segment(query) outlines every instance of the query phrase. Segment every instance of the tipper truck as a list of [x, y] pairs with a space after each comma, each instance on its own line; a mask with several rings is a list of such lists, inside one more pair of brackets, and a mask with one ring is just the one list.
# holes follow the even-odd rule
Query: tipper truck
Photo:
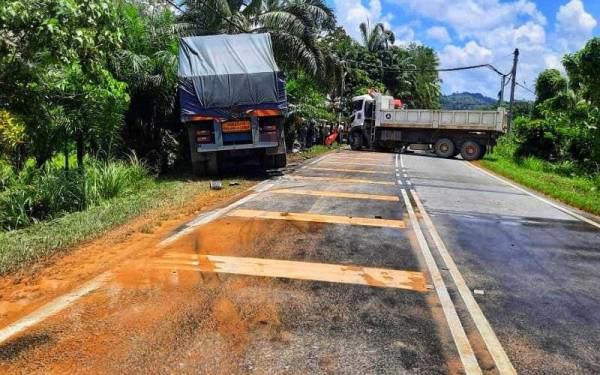
[[495, 111], [473, 110], [449, 110], [405, 109], [400, 100], [378, 93], [371, 93], [367, 95], [356, 96], [352, 99], [353, 111], [349, 133], [349, 142], [353, 150], [358, 150], [363, 148], [374, 149], [403, 149], [407, 148], [423, 150], [432, 150], [437, 156], [447, 158], [455, 157], [459, 154], [466, 160], [476, 160], [482, 158], [488, 148], [494, 145], [498, 136], [506, 132], [507, 120], [506, 112], [502, 107]]
[[218, 173], [220, 164], [227, 158], [258, 158], [265, 169], [280, 168], [286, 166], [286, 154], [283, 123], [288, 108], [283, 75], [276, 64], [273, 54], [270, 34], [239, 34], [184, 37], [180, 40], [178, 73], [181, 120], [188, 130], [192, 166], [197, 175], [212, 175]]

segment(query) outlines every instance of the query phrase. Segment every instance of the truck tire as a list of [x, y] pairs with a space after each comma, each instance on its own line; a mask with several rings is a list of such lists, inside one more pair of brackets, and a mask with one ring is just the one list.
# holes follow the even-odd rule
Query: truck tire
[[437, 141], [434, 146], [435, 153], [439, 157], [445, 158], [449, 158], [453, 156], [455, 151], [455, 147], [454, 142], [450, 139], [446, 138], [442, 138]]
[[266, 154], [262, 156], [261, 161], [261, 166], [266, 170], [282, 168], [286, 167], [287, 161], [285, 152], [280, 154]]
[[360, 132], [352, 132], [350, 136], [350, 145], [352, 150], [361, 150], [363, 142], [362, 135]]
[[218, 156], [216, 152], [210, 152], [212, 153], [207, 153], [207, 158], [205, 162], [206, 168], [206, 172], [208, 176], [214, 176], [218, 174], [219, 172], [219, 165]]
[[274, 159], [274, 168], [282, 168], [286, 167], [287, 163], [287, 158], [286, 153], [283, 153], [279, 154], [273, 155]]
[[205, 154], [205, 160], [200, 160], [193, 162], [192, 166], [194, 175], [200, 177], [213, 176], [218, 174], [219, 170], [219, 165], [218, 160], [217, 153], [214, 152]]
[[461, 145], [461, 150], [460, 152], [463, 159], [469, 161], [477, 160], [481, 158], [482, 154], [482, 146], [478, 143], [474, 141], [468, 140]]
[[482, 151], [480, 157], [480, 159], [483, 159], [488, 150], [488, 146], [484, 144], [481, 144]]

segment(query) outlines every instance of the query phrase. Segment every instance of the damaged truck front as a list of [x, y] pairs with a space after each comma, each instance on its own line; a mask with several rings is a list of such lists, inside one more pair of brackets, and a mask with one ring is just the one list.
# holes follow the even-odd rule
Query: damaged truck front
[[226, 159], [256, 157], [265, 169], [280, 168], [286, 166], [286, 154], [283, 124], [287, 109], [287, 102], [283, 74], [279, 70], [273, 56], [270, 34], [237, 34], [187, 37], [181, 38], [178, 70], [181, 119], [188, 131], [193, 169], [197, 175], [212, 175], [218, 173], [220, 164]]

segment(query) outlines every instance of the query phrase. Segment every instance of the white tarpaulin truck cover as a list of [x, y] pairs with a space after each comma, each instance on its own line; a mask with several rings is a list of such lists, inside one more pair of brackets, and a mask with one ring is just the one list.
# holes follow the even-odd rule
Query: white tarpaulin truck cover
[[270, 34], [237, 34], [233, 35], [220, 35], [185, 37], [180, 40], [178, 75], [180, 83], [181, 106], [182, 116], [202, 113], [212, 109], [226, 109], [232, 107], [252, 106], [268, 104], [279, 106], [285, 99], [285, 92], [279, 69], [273, 56]]

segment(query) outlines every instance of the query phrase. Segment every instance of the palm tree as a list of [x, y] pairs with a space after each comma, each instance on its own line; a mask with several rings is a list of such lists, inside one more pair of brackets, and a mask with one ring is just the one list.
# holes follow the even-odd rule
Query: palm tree
[[269, 32], [271, 36], [276, 61], [285, 68], [299, 68], [312, 76], [324, 78], [335, 63], [332, 58], [328, 56], [319, 48], [318, 41], [320, 33], [325, 30], [331, 30], [335, 25], [335, 17], [331, 8], [327, 6], [323, 0], [252, 0], [247, 4], [240, 0], [184, 0], [181, 8], [186, 10], [181, 14], [177, 28], [181, 35], [207, 35], [224, 33], [228, 34]]
[[388, 48], [393, 44], [395, 40], [395, 36], [393, 32], [386, 29], [382, 23], [377, 23], [371, 30], [369, 23], [362, 22], [359, 26], [361, 33], [363, 44], [369, 52], [375, 53], [384, 50]]

